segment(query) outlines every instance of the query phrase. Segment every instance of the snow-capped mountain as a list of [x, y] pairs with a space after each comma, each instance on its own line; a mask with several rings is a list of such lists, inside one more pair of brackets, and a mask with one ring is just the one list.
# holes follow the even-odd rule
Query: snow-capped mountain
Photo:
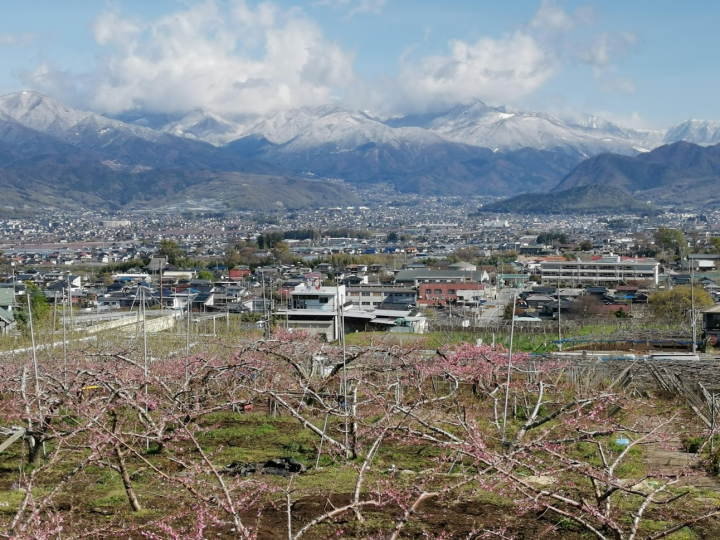
[[429, 144], [447, 140], [439, 135], [420, 128], [395, 128], [385, 123], [380, 119], [362, 111], [352, 111], [333, 106], [319, 106], [280, 111], [267, 116], [223, 117], [217, 114], [204, 111], [194, 111], [162, 127], [163, 131], [176, 135], [205, 141], [218, 146], [246, 137], [262, 138], [276, 145], [285, 145], [285, 151], [301, 150], [321, 146], [334, 146], [339, 151], [350, 150], [369, 143], [399, 145], [410, 143]]
[[720, 142], [720, 123], [689, 121], [664, 132], [630, 129], [596, 117], [565, 119], [542, 113], [517, 111], [488, 105], [478, 101], [435, 113], [388, 118], [332, 105], [279, 111], [268, 115], [228, 117], [212, 112], [195, 110], [184, 114], [159, 114], [146, 111], [130, 111], [118, 119], [75, 109], [38, 93], [25, 91], [0, 97], [0, 187], [24, 189], [38, 182], [54, 197], [64, 197], [63, 186], [80, 195], [125, 204], [140, 196], [144, 200], [167, 196], [220, 175], [231, 173], [281, 176], [285, 178], [342, 179], [358, 185], [376, 182], [390, 183], [400, 191], [437, 194], [509, 195], [551, 189], [585, 158], [607, 152], [635, 155], [676, 139], [686, 139], [705, 144]]
[[397, 148], [407, 144], [426, 145], [443, 143], [445, 139], [431, 132], [417, 127], [405, 128], [394, 128], [365, 112], [345, 110], [337, 107], [318, 107], [278, 113], [255, 124], [247, 134], [262, 136], [274, 143], [284, 145], [284, 151], [298, 151], [321, 146], [331, 146], [338, 151], [349, 151], [367, 144], [387, 145]]
[[167, 124], [160, 129], [174, 135], [203, 140], [216, 145], [222, 145], [243, 137], [258, 137], [280, 145], [288, 145], [288, 151], [321, 146], [336, 146], [339, 151], [352, 149], [369, 143], [394, 145], [421, 144], [436, 144], [443, 141], [503, 151], [531, 148], [545, 150], [562, 150], [587, 156], [603, 152], [616, 152], [630, 154], [650, 150], [663, 142], [663, 132], [628, 129], [595, 117], [580, 120], [565, 120], [543, 113], [512, 111], [502, 107], [492, 107], [477, 101], [437, 113], [388, 118], [383, 119], [364, 111], [354, 111], [335, 106], [308, 107], [277, 112], [265, 117], [248, 117], [230, 118], [203, 111], [194, 111], [176, 121]]
[[660, 143], [663, 134], [626, 129], [595, 117], [589, 117], [583, 121], [568, 121], [543, 113], [512, 111], [502, 107], [492, 107], [477, 101], [468, 105], [460, 105], [440, 114], [400, 118], [391, 120], [392, 125], [420, 125], [452, 141], [500, 150], [513, 150], [521, 148], [552, 149], [570, 149], [586, 156], [609, 151], [624, 153], [633, 153], [651, 148]]
[[262, 138], [276, 145], [284, 145], [287, 152], [318, 147], [334, 147], [339, 151], [347, 151], [368, 144], [400, 146], [435, 144], [450, 142], [502, 151], [530, 148], [542, 150], [567, 150], [583, 155], [594, 155], [601, 152], [636, 153], [681, 140], [706, 145], [720, 143], [720, 122], [690, 120], [670, 128], [666, 132], [626, 128], [594, 116], [579, 120], [568, 120], [543, 113], [518, 111], [487, 105], [479, 100], [436, 113], [389, 118], [381, 118], [365, 111], [355, 111], [336, 106], [307, 107], [276, 112], [266, 116], [227, 117], [207, 111], [195, 110], [181, 116], [144, 114], [140, 112], [123, 115], [123, 121], [88, 111], [74, 109], [34, 91], [22, 91], [0, 97], [0, 119], [10, 119], [25, 127], [53, 136], [65, 142], [93, 147], [110, 145], [131, 138], [166, 144], [168, 136], [206, 142], [218, 147], [245, 137]]
[[664, 142], [669, 144], [680, 141], [690, 142], [701, 145], [712, 145], [720, 143], [720, 122], [716, 121], [707, 121], [691, 119], [668, 129], [664, 138]]
[[634, 145], [634, 149], [640, 152], [644, 152], [649, 151], [663, 143], [664, 130], [627, 128], [594, 115], [589, 115], [581, 119], [568, 121], [568, 125], [573, 128], [578, 128], [587, 134], [606, 139], [629, 142]]
[[206, 142], [180, 137], [161, 131], [107, 117], [93, 112], [74, 109], [39, 93], [30, 91], [16, 93], [0, 96], [0, 118], [76, 148], [76, 154], [84, 154], [89, 159], [99, 159], [117, 169], [127, 167], [130, 171], [139, 166], [144, 169], [159, 167], [200, 167], [227, 170], [236, 168], [243, 159], [226, 154]]
[[52, 208], [119, 208], [127, 206], [161, 205], [175, 201], [212, 200], [211, 208], [224, 209], [269, 207], [280, 203], [288, 208], [312, 206], [328, 200], [353, 203], [355, 196], [340, 183], [320, 180], [308, 180], [290, 176], [280, 166], [254, 162], [245, 157], [201, 141], [196, 141], [69, 107], [33, 91], [0, 96], [0, 190], [3, 194], [0, 213], [22, 213], [45, 212]]
[[163, 138], [162, 134], [154, 130], [136, 125], [126, 123], [111, 119], [96, 113], [70, 108], [59, 102], [36, 92], [30, 91], [23, 91], [0, 96], [0, 115], [9, 118], [26, 127], [58, 138], [66, 142], [81, 143], [88, 136], [108, 141], [113, 137], [120, 135], [137, 137], [151, 141], [156, 141]]
[[200, 110], [195, 110], [179, 118], [159, 127], [161, 130], [176, 136], [205, 141], [217, 146], [221, 146], [231, 141], [244, 137], [252, 125], [260, 120], [257, 116], [238, 117], [231, 119], [222, 117], [216, 114]]

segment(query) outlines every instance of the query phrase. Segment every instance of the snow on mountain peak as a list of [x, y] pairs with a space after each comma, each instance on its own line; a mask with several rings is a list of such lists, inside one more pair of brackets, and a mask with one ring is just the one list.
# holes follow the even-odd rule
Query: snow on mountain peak
[[115, 134], [126, 134], [149, 140], [156, 140], [163, 135], [153, 130], [111, 119], [96, 113], [71, 108], [49, 97], [34, 91], [25, 90], [20, 92], [0, 96], [0, 115], [7, 117], [28, 128], [48, 134], [69, 142], [81, 142], [86, 135], [90, 134], [94, 136], [111, 136]]
[[364, 144], [371, 143], [398, 145], [404, 142], [427, 143], [442, 141], [441, 137], [417, 128], [394, 128], [362, 111], [350, 111], [335, 107], [330, 108], [306, 108], [278, 113], [260, 121], [252, 127], [252, 134], [259, 134], [276, 144], [284, 144], [293, 149], [307, 148], [317, 146], [331, 145], [339, 149], [352, 149]]
[[62, 104], [35, 91], [26, 91], [0, 96], [0, 112], [27, 127], [45, 132], [54, 132], [66, 130], [94, 113], [77, 111], [69, 108]]
[[529, 112], [488, 105], [478, 100], [454, 106], [442, 111], [382, 119], [368, 110], [349, 110], [334, 104], [277, 111], [268, 115], [225, 116], [213, 111], [193, 110], [181, 117], [167, 118], [158, 130], [143, 127], [142, 122], [126, 123], [91, 112], [74, 109], [38, 92], [26, 90], [0, 97], [0, 118], [12, 120], [23, 126], [75, 143], [82, 143], [88, 137], [105, 140], [132, 135], [148, 140], [157, 140], [166, 134], [204, 141], [219, 146], [248, 136], [261, 137], [290, 151], [325, 146], [344, 151], [371, 143], [396, 146], [452, 142], [498, 150], [512, 150], [529, 147], [539, 149], [571, 149], [585, 156], [607, 151], [630, 153], [682, 140], [699, 144], [720, 144], [720, 123], [693, 119], [670, 128], [666, 132], [626, 128], [592, 115], [576, 120], [564, 120], [545, 113]]
[[666, 133], [663, 141], [668, 144], [680, 141], [690, 142], [701, 145], [711, 145], [720, 143], [720, 122], [716, 121], [708, 121], [691, 119], [670, 128]]
[[455, 105], [443, 111], [387, 118], [383, 119], [366, 110], [347, 110], [335, 104], [278, 111], [265, 116], [226, 117], [202, 111], [194, 111], [177, 121], [166, 125], [162, 130], [175, 135], [200, 139], [216, 145], [222, 145], [237, 139], [249, 136], [261, 137], [277, 145], [286, 145], [289, 151], [321, 146], [328, 146], [346, 150], [370, 143], [395, 145], [452, 142], [498, 150], [513, 150], [528, 147], [542, 149], [570, 148], [585, 156], [601, 152], [635, 153], [637, 148], [652, 148], [662, 143], [662, 133], [624, 128], [596, 116], [589, 116], [579, 121], [566, 121], [545, 113], [520, 111], [488, 105], [478, 100], [464, 104]]

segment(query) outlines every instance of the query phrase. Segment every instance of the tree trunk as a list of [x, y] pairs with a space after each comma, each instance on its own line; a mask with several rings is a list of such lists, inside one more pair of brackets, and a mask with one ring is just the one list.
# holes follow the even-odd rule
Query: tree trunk
[[36, 464], [40, 455], [40, 451], [42, 448], [42, 444], [32, 435], [27, 438], [28, 450], [28, 462], [32, 465]]
[[114, 448], [114, 452], [118, 463], [118, 467], [121, 477], [124, 489], [130, 505], [133, 511], [137, 512], [141, 510], [142, 508], [138, 500], [131, 481], [126, 465], [124, 457], [117, 445]]

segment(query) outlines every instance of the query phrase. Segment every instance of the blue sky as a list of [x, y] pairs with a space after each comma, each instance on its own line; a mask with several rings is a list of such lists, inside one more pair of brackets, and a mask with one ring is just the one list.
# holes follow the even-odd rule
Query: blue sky
[[256, 2], [251, 0], [131, 0], [108, 2], [90, 0], [32, 0], [28, 2], [5, 2], [0, 25], [0, 93], [32, 88], [72, 104], [112, 114], [137, 109], [172, 113], [201, 107], [222, 114], [253, 114], [296, 106], [335, 103], [390, 114], [436, 110], [455, 103], [481, 99], [491, 104], [571, 115], [589, 112], [632, 126], [663, 127], [691, 118], [720, 119], [716, 88], [720, 79], [718, 66], [720, 3], [695, 0], [681, 2], [666, 0], [605, 1], [535, 0], [324, 0]]

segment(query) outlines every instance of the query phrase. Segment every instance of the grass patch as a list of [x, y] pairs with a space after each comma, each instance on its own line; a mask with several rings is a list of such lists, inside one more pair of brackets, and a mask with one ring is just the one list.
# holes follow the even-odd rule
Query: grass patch
[[[346, 335], [346, 344], [354, 346], [389, 345], [408, 345], [428, 349], [436, 349], [451, 345], [457, 345], [465, 343], [475, 344], [479, 338], [485, 344], [494, 343], [508, 348], [510, 339], [508, 333], [497, 333], [494, 337], [492, 333], [460, 331], [436, 331], [425, 334], [394, 334], [382, 332], [357, 332]], [[513, 347], [516, 351], [545, 353], [557, 350], [557, 345], [552, 342], [556, 338], [555, 334], [522, 333], [517, 331], [514, 336]]]
[[[642, 523], [641, 529], [645, 534], [658, 533], [673, 526], [672, 522], [657, 520], [645, 519]], [[665, 537], [670, 540], [695, 540], [698, 538], [697, 534], [687, 527], [685, 527]]]
[[14, 514], [25, 496], [24, 492], [20, 490], [4, 490], [0, 492], [0, 513], [5, 514]]
[[[357, 480], [357, 469], [350, 465], [336, 465], [317, 469], [312, 469], [306, 473], [297, 476], [293, 482], [294, 487], [305, 494], [315, 494], [326, 493], [330, 490], [335, 493], [351, 492], [354, 488]], [[278, 478], [278, 482], [287, 485], [287, 478]], [[372, 477], [374, 473], [368, 476], [368, 479]]]
[[378, 468], [389, 467], [393, 466], [399, 469], [411, 470], [416, 472], [434, 465], [434, 457], [441, 455], [441, 449], [431, 445], [426, 444], [408, 445], [399, 445], [390, 443], [386, 443], [386, 445], [381, 447], [377, 454], [375, 463]]
[[213, 455], [216, 462], [222, 466], [233, 461], [261, 461], [281, 457], [291, 457], [307, 465], [314, 463], [318, 437], [308, 429], [304, 429], [293, 419], [286, 417], [278, 418], [263, 414], [247, 413], [221, 412], [206, 416], [202, 423], [204, 429], [197, 434], [199, 442], [209, 450], [216, 450]]

